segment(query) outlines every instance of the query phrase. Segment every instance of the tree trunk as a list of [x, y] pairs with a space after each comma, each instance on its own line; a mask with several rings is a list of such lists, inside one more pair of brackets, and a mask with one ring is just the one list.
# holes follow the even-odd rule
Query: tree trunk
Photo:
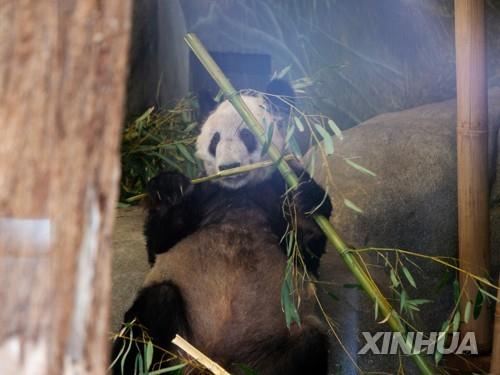
[[1, 121], [0, 160], [0, 373], [5, 374], [104, 374], [108, 360], [108, 318], [110, 286], [110, 239], [119, 178], [119, 143], [123, 109], [129, 29], [130, 0], [53, 1], [49, 0], [0, 0], [0, 117]]

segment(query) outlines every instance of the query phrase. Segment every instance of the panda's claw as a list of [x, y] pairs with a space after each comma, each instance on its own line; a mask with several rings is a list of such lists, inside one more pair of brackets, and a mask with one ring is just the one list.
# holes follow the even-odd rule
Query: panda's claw
[[188, 195], [192, 190], [192, 186], [191, 182], [187, 177], [180, 173], [174, 172], [162, 172], [149, 181], [148, 186], [148, 193], [151, 198], [153, 206], [175, 206], [181, 203], [187, 194]]

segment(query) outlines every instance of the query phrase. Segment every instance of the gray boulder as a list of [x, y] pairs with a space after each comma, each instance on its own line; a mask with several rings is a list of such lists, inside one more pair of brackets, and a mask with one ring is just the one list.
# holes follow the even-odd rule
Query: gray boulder
[[[346, 242], [357, 248], [372, 247], [406, 249], [423, 254], [456, 257], [457, 253], [456, 120], [456, 102], [452, 100], [427, 105], [399, 112], [380, 115], [344, 132], [344, 140], [335, 139], [335, 153], [328, 162], [333, 175], [333, 185], [329, 189], [334, 207], [331, 223]], [[364, 355], [356, 358], [356, 353], [365, 343], [360, 331], [389, 331], [388, 326], [374, 322], [374, 305], [361, 290], [343, 287], [355, 281], [333, 248], [322, 258], [321, 279], [327, 282], [322, 290], [335, 295], [332, 299], [325, 294], [323, 300], [327, 310], [337, 323], [338, 332], [348, 350], [361, 368], [368, 371], [396, 371], [398, 362], [397, 356]], [[416, 261], [421, 270], [411, 264], [407, 265], [416, 280], [417, 289], [407, 286], [412, 298], [432, 299], [435, 303], [423, 305], [416, 323], [421, 331], [437, 331], [451, 311], [453, 300], [450, 283], [438, 291], [438, 285], [445, 272], [444, 268], [430, 261], [410, 258]], [[496, 147], [497, 133], [500, 120], [500, 87], [489, 91], [490, 155], [490, 176], [495, 177]], [[500, 189], [496, 182], [492, 194], [492, 254], [497, 254], [500, 243], [500, 210], [493, 203], [499, 204]], [[354, 366], [343, 352], [339, 344], [335, 342], [333, 360], [341, 369], [342, 374], [354, 373]], [[383, 267], [370, 267], [374, 277], [388, 298], [394, 297], [388, 289], [390, 283]], [[317, 156], [314, 178], [326, 187], [326, 175]], [[343, 158], [348, 158], [376, 173], [375, 177], [362, 173], [347, 164]], [[367, 263], [383, 266], [383, 262], [374, 253], [367, 254]], [[353, 202], [364, 212], [358, 213], [344, 205], [344, 198]]]

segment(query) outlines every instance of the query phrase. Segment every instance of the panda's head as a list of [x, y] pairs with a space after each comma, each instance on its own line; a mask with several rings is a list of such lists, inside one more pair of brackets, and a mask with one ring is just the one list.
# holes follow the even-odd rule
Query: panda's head
[[[262, 155], [262, 148], [259, 142], [231, 104], [226, 100], [219, 105], [208, 117], [202, 126], [200, 134], [197, 139], [197, 156], [203, 161], [206, 173], [211, 175], [223, 170], [267, 160], [267, 155]], [[274, 123], [272, 142], [282, 151], [284, 147], [284, 139], [279, 129], [282, 123], [287, 120], [288, 114], [284, 106], [260, 96], [242, 95], [243, 100], [266, 131]], [[231, 189], [238, 189], [246, 185], [251, 185], [265, 180], [270, 174], [270, 168], [260, 168], [247, 173], [219, 179], [216, 181], [224, 187]], [[275, 93], [271, 95], [285, 95], [290, 96], [290, 91]]]

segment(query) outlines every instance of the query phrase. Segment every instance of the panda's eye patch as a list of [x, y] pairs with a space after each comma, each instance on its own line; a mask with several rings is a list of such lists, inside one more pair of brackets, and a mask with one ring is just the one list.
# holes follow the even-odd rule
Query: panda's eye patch
[[217, 146], [220, 140], [220, 133], [218, 132], [216, 132], [212, 137], [208, 150], [211, 155], [214, 156], [215, 156]]
[[242, 141], [247, 149], [249, 153], [250, 153], [254, 152], [257, 146], [257, 142], [254, 135], [252, 134], [250, 130], [249, 130], [245, 128], [240, 131], [239, 136]]

